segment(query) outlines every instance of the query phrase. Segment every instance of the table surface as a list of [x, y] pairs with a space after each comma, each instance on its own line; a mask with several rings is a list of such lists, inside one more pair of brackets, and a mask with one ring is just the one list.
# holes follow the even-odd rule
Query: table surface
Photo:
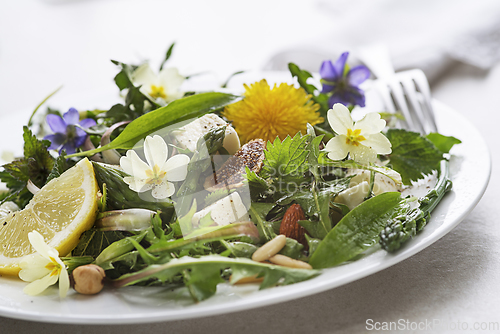
[[[12, 1], [0, 0], [0, 118], [20, 110], [30, 110], [58, 86], [65, 85], [60, 94], [71, 94], [98, 89], [107, 90], [112, 88], [116, 68], [107, 59], [114, 59], [126, 62], [137, 62], [148, 59], [159, 64], [169, 44], [175, 41], [177, 45], [170, 64], [178, 67], [184, 75], [210, 70], [222, 80], [237, 70], [268, 68], [272, 56], [287, 48], [308, 40], [311, 34], [335, 28], [335, 17], [321, 13], [326, 6], [343, 5], [347, 1], [269, 1], [259, 0], [250, 2], [228, 1], [104, 1], [80, 0]], [[500, 210], [495, 192], [500, 185], [497, 160], [500, 156], [498, 145], [498, 107], [500, 103], [500, 65], [484, 70], [454, 61], [432, 84], [432, 95], [469, 119], [471, 124], [480, 130], [490, 148], [493, 164], [489, 187], [477, 207], [450, 233], [430, 247], [401, 263], [373, 275], [329, 291], [288, 302], [232, 314], [164, 323], [101, 326], [40, 323], [0, 317], [1, 332], [74, 333], [104, 332], [108, 333], [165, 332], [194, 333], [222, 333], [327, 332], [350, 333], [366, 331], [368, 322], [399, 322], [420, 324], [437, 320], [448, 323], [450, 327], [439, 332], [456, 332], [459, 326], [483, 326], [500, 321]]]

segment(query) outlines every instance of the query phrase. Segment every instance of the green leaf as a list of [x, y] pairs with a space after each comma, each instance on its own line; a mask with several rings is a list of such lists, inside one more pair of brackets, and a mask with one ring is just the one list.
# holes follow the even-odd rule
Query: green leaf
[[297, 176], [304, 172], [308, 167], [306, 163], [309, 153], [306, 149], [308, 145], [308, 135], [303, 136], [298, 132], [292, 139], [289, 135], [282, 141], [278, 138], [275, 139], [274, 144], [268, 141], [265, 153], [265, 158], [263, 167], [260, 176], [264, 178], [271, 177], [283, 178], [289, 175], [293, 176]]
[[59, 156], [55, 159], [55, 161], [53, 167], [48, 177], [46, 182], [48, 182], [53, 179], [58, 177], [65, 171], [70, 167], [67, 160], [64, 156], [64, 154]]
[[267, 181], [248, 168], [248, 166], [245, 166], [244, 181], [248, 184], [250, 192], [251, 198], [254, 201], [265, 196], [270, 190], [270, 186]]
[[161, 282], [166, 282], [172, 280], [178, 273], [184, 273], [186, 282], [194, 299], [198, 301], [205, 299], [211, 296], [215, 293], [217, 284], [222, 281], [220, 278], [221, 271], [227, 268], [231, 268], [232, 272], [232, 276], [230, 282], [233, 283], [243, 278], [258, 275], [265, 278], [260, 287], [261, 289], [277, 285], [285, 285], [295, 283], [309, 279], [318, 275], [321, 272], [314, 270], [297, 269], [281, 266], [262, 263], [243, 258], [230, 258], [217, 255], [209, 255], [197, 258], [185, 257], [171, 260], [167, 263], [159, 265], [152, 265], [136, 273], [128, 274], [124, 275], [114, 282], [114, 285], [118, 287], [132, 285], [144, 281], [155, 279]]
[[165, 64], [171, 56], [173, 51], [174, 45], [175, 47], [175, 42], [171, 44], [166, 53], [166, 55], [160, 66], [160, 71], [162, 70]]
[[444, 153], [448, 153], [455, 144], [460, 144], [461, 142], [462, 141], [452, 136], [445, 136], [438, 133], [430, 133], [425, 137], [428, 139], [435, 145], [437, 149]]
[[387, 137], [392, 145], [392, 153], [389, 155], [391, 164], [393, 169], [400, 173], [404, 184], [410, 185], [411, 181], [415, 181], [423, 178], [425, 174], [429, 174], [438, 168], [440, 162], [443, 158], [443, 154], [436, 148], [432, 142], [418, 133], [408, 131], [401, 129], [390, 129], [387, 133]]
[[24, 157], [7, 164], [3, 165], [3, 171], [0, 172], [0, 180], [5, 183], [9, 191], [9, 195], [2, 201], [10, 200], [14, 201], [22, 208], [26, 205], [33, 196], [25, 187], [29, 179], [40, 188], [46, 183], [48, 177], [51, 172], [54, 165], [54, 159], [47, 150], [51, 142], [44, 140], [38, 140], [26, 125], [23, 129], [24, 149]]
[[108, 231], [88, 230], [83, 233], [78, 244], [72, 252], [72, 256], [88, 256], [97, 257], [103, 250], [114, 242], [125, 238], [125, 233], [118, 231]]
[[296, 240], [292, 238], [286, 238], [286, 243], [284, 247], [278, 253], [289, 257], [294, 259], [298, 259], [301, 257], [304, 246]]
[[108, 144], [93, 150], [77, 153], [66, 157], [83, 156], [88, 156], [110, 149], [132, 149], [137, 142], [154, 132], [176, 123], [203, 115], [207, 113], [215, 111], [239, 100], [241, 97], [229, 94], [212, 92], [214, 93], [203, 93], [182, 98], [174, 101], [164, 107], [157, 109], [145, 114], [129, 123], [117, 138]]
[[324, 94], [316, 94], [320, 90], [312, 84], [307, 83], [308, 79], [313, 77], [308, 71], [302, 70], [294, 63], [289, 63], [288, 66], [289, 70], [293, 77], [296, 77], [300, 86], [309, 94], [312, 96], [313, 101], [320, 105], [320, 113], [324, 118], [328, 110], [330, 109], [328, 105], [328, 96]]
[[393, 217], [399, 208], [401, 201], [401, 195], [397, 192], [387, 192], [374, 197], [364, 202], [348, 213], [328, 234], [321, 242], [310, 259], [310, 264], [315, 268], [325, 268], [334, 266], [353, 258], [377, 243], [379, 234], [385, 226], [389, 219]]

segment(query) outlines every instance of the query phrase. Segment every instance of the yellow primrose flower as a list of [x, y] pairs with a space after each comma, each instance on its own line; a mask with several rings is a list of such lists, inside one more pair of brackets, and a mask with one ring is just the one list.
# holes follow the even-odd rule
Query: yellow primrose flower
[[324, 150], [328, 152], [328, 157], [333, 160], [339, 160], [344, 159], [349, 153], [352, 159], [359, 163], [366, 164], [374, 162], [378, 154], [387, 154], [391, 153], [391, 143], [381, 132], [386, 125], [385, 120], [381, 119], [379, 113], [369, 113], [362, 119], [354, 123], [352, 119], [349, 111], [344, 105], [337, 103], [329, 110], [327, 115], [329, 124], [337, 135], [326, 144]]
[[324, 119], [318, 114], [319, 105], [311, 101], [311, 95], [306, 94], [303, 88], [297, 88], [282, 82], [278, 87], [276, 83], [272, 89], [264, 78], [263, 80], [250, 85], [249, 88], [245, 83], [245, 98], [241, 101], [226, 107], [222, 115], [226, 117], [232, 124], [240, 137], [241, 142], [245, 143], [253, 139], [262, 138], [265, 142], [269, 141], [274, 142], [277, 136], [283, 141], [287, 135], [293, 136], [299, 132], [305, 135], [307, 122], [313, 125], [324, 122]]
[[150, 97], [157, 103], [161, 105], [164, 105], [182, 97], [183, 95], [180, 88], [185, 79], [183, 76], [181, 76], [176, 68], [164, 68], [157, 74], [154, 73], [149, 64], [145, 63], [137, 68], [132, 74], [131, 79], [136, 86], [141, 85], [140, 91], [144, 94]]
[[30, 242], [37, 253], [29, 255], [23, 258], [20, 263], [20, 268], [19, 277], [24, 281], [31, 282], [22, 290], [29, 295], [37, 295], [44, 291], [45, 289], [59, 281], [59, 294], [61, 298], [65, 297], [70, 286], [68, 273], [65, 265], [59, 257], [58, 251], [46, 244], [42, 235], [38, 231], [33, 231], [27, 234]]
[[152, 136], [147, 136], [144, 142], [144, 151], [147, 163], [142, 160], [134, 150], [128, 150], [125, 156], [120, 157], [120, 165], [123, 170], [132, 176], [124, 177], [123, 181], [128, 184], [130, 189], [139, 193], [152, 190], [152, 197], [159, 199], [163, 199], [172, 196], [175, 192], [174, 184], [169, 181], [183, 181], [187, 175], [187, 166], [190, 160], [188, 156], [184, 154], [178, 154], [168, 159], [168, 148], [163, 138], [157, 135]]

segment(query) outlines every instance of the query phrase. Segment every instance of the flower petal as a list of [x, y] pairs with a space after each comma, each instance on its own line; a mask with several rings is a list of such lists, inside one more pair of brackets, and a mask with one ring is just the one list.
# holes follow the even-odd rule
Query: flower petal
[[18, 275], [20, 279], [24, 281], [31, 282], [41, 278], [51, 273], [51, 270], [47, 269], [46, 267], [51, 261], [37, 253], [30, 255], [24, 257], [19, 264], [21, 269]]
[[350, 153], [353, 160], [361, 164], [366, 165], [370, 163], [375, 161], [377, 157], [377, 155], [376, 151], [366, 146], [362, 145], [355, 146], [351, 145]]
[[146, 182], [146, 179], [143, 179], [131, 177], [124, 177], [123, 181], [128, 184], [130, 189], [139, 193], [147, 191], [151, 189], [152, 189], [153, 185], [149, 183]]
[[79, 112], [74, 108], [70, 108], [67, 112], [63, 114], [63, 118], [67, 125], [73, 124], [72, 125], [78, 124], [79, 118]]
[[[331, 92], [336, 88], [334, 87], [336, 86], [332, 85], [325, 84], [323, 82], [322, 87], [321, 93], [323, 94]], [[330, 105], [332, 105], [331, 103]]]
[[330, 125], [335, 132], [340, 135], [340, 134], [347, 135], [347, 129], [352, 128], [353, 122], [349, 111], [343, 104], [338, 103], [333, 106], [333, 108], [328, 111], [327, 115], [328, 121]]
[[329, 81], [336, 81], [342, 76], [336, 70], [331, 61], [327, 60], [329, 61], [323, 61], [319, 71], [321, 78], [326, 80]]
[[49, 274], [44, 277], [35, 281], [32, 282], [26, 286], [23, 290], [24, 293], [30, 295], [38, 295], [50, 286], [56, 283], [58, 279], [58, 275], [53, 275]]
[[42, 139], [47, 140], [48, 140], [52, 143], [51, 144], [48, 149], [50, 150], [57, 149], [66, 141], [66, 135], [59, 133], [54, 133], [56, 134], [47, 135]]
[[162, 137], [158, 135], [154, 135], [153, 137], [147, 136], [144, 143], [144, 151], [146, 159], [151, 169], [156, 165], [159, 168], [163, 166], [167, 160], [168, 156], [168, 149], [167, 145]]
[[361, 134], [366, 137], [368, 135], [379, 133], [384, 129], [386, 125], [386, 121], [381, 118], [379, 113], [372, 112], [367, 114], [360, 120], [355, 123], [353, 129], [361, 129]]
[[358, 86], [363, 82], [367, 80], [370, 76], [370, 71], [367, 67], [363, 65], [360, 65], [353, 68], [348, 72], [347, 77], [347, 81], [349, 85], [357, 87]]
[[172, 182], [162, 182], [161, 184], [154, 187], [152, 191], [152, 196], [157, 199], [164, 199], [171, 196], [175, 193], [175, 188]]
[[167, 180], [172, 181], [182, 181], [186, 178], [187, 174], [187, 167], [189, 163], [190, 159], [187, 155], [183, 154], [178, 154], [167, 160], [162, 169], [167, 172]]
[[153, 71], [148, 63], [145, 63], [137, 68], [132, 74], [132, 81], [137, 85], [149, 85], [153, 84], [156, 85], [158, 84], [158, 80], [157, 76]]
[[143, 161], [142, 161], [134, 150], [129, 150], [126, 152], [126, 156], [122, 156], [120, 159], [120, 165], [123, 170], [130, 175], [136, 178], [141, 179], [147, 179], [148, 177], [145, 171], [151, 168]]
[[177, 68], [164, 68], [161, 72], [160, 70], [159, 77], [160, 85], [164, 87], [166, 91], [177, 91], [185, 80], [184, 76], [180, 75]]
[[86, 118], [88, 119], [84, 119], [78, 123], [81, 127], [86, 129], [96, 125], [97, 124], [96, 121], [90, 118]]
[[28, 233], [28, 238], [33, 248], [43, 257], [48, 260], [50, 260], [50, 258], [55, 256], [58, 257], [58, 252], [54, 249], [47, 245], [45, 241], [43, 236], [37, 231], [33, 231]]
[[329, 152], [327, 157], [333, 160], [341, 160], [345, 158], [349, 152], [350, 146], [351, 145], [346, 144], [346, 136], [344, 135], [340, 135], [330, 139], [323, 150]]
[[337, 73], [339, 78], [343, 77], [345, 68], [345, 66], [349, 53], [350, 52], [343, 52], [339, 58], [338, 58], [333, 66], [336, 73]]
[[46, 121], [49, 126], [53, 132], [57, 133], [61, 133], [65, 134], [67, 125], [65, 121], [59, 116], [54, 114], [50, 114], [46, 116]]
[[63, 263], [63, 267], [59, 275], [59, 294], [60, 298], [64, 298], [66, 296], [70, 286], [69, 275]]
[[369, 136], [365, 140], [360, 143], [363, 145], [369, 147], [374, 150], [379, 154], [390, 154], [392, 150], [391, 149], [391, 144], [387, 137], [381, 133], [377, 133]]
[[74, 142], [67, 142], [60, 148], [59, 152], [61, 153], [64, 149], [66, 152], [66, 154], [72, 154], [76, 152], [76, 147]]

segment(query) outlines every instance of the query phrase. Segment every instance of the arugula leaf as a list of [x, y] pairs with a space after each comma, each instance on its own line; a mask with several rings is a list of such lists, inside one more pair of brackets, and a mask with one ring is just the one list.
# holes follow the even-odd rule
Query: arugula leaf
[[125, 127], [123, 131], [110, 143], [101, 147], [92, 150], [76, 153], [66, 157], [83, 156], [88, 156], [110, 149], [131, 149], [140, 140], [149, 134], [173, 124], [209, 113], [224, 107], [241, 99], [241, 97], [229, 94], [213, 92], [211, 93], [203, 93], [178, 99], [161, 108], [154, 110], [135, 119]]
[[443, 158], [442, 152], [437, 149], [431, 141], [416, 132], [412, 132], [401, 129], [388, 129], [387, 136], [392, 145], [392, 152], [389, 156], [390, 160], [389, 162], [393, 169], [400, 173], [404, 184], [410, 185], [411, 181], [415, 181], [423, 178], [425, 174], [429, 174], [434, 170], [438, 169], [439, 163]]
[[101, 252], [103, 250], [114, 242], [125, 238], [125, 233], [118, 231], [108, 231], [88, 230], [81, 235], [80, 240], [78, 244], [72, 252], [72, 256], [88, 256], [97, 257]]
[[400, 208], [401, 196], [399, 192], [387, 192], [374, 197], [362, 203], [347, 214], [328, 234], [319, 244], [309, 262], [314, 268], [325, 268], [334, 266], [353, 258], [378, 242], [379, 234], [385, 226], [388, 220], [394, 216]]
[[[298, 269], [275, 265], [266, 264], [257, 262], [243, 258], [229, 258], [218, 255], [208, 255], [197, 258], [187, 257], [187, 256], [177, 259], [173, 259], [164, 264], [158, 265], [151, 265], [144, 269], [138, 272], [124, 275], [118, 279], [114, 281], [114, 286], [119, 287], [131, 285], [144, 281], [155, 279], [161, 282], [166, 282], [172, 280], [178, 273], [183, 273], [185, 278], [185, 282], [192, 296], [195, 301], [200, 301], [209, 297], [215, 293], [217, 284], [223, 280], [220, 279], [221, 271], [227, 268], [231, 268], [232, 272], [230, 283], [236, 282], [242, 278], [257, 275], [265, 278], [259, 287], [262, 289], [277, 285], [286, 285], [306, 280], [319, 275], [320, 271], [312, 270]], [[206, 279], [208, 271], [209, 279]]]
[[445, 136], [438, 133], [430, 133], [425, 137], [428, 139], [435, 145], [437, 149], [444, 153], [448, 153], [455, 144], [460, 144], [461, 142], [462, 141], [452, 136]]

